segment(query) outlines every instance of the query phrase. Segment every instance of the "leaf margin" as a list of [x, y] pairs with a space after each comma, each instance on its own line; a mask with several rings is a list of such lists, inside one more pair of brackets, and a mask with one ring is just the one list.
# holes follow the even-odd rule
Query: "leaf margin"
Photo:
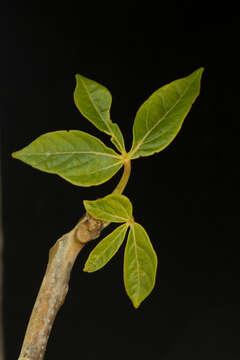
[[[132, 218], [133, 208], [132, 204], [129, 198], [126, 196], [122, 194], [115, 193], [111, 193], [102, 198], [100, 198], [96, 200], [84, 200], [83, 203], [86, 210], [90, 215], [96, 219], [104, 221], [107, 221], [115, 223], [130, 222], [128, 221]], [[105, 217], [100, 217], [94, 213], [90, 207], [92, 205], [106, 201], [109, 199], [115, 198], [116, 200], [119, 199], [119, 204], [121, 199], [122, 200], [129, 206], [130, 212], [130, 216], [127, 218], [125, 218], [121, 217], [121, 221], [115, 221], [110, 218], [111, 216], [109, 217], [103, 216]], [[116, 217], [120, 217], [116, 215], [115, 215]], [[113, 218], [115, 216], [113, 215], [112, 215]]]
[[[129, 231], [124, 253], [124, 261], [123, 272], [124, 286], [125, 290], [133, 305], [136, 310], [146, 298], [150, 295], [154, 288], [156, 283], [157, 272], [158, 264], [158, 258], [151, 241], [146, 231], [142, 225], [134, 221], [130, 226], [130, 230]], [[147, 294], [139, 300], [140, 299], [135, 300], [137, 299], [132, 298], [127, 288], [126, 281], [126, 264], [127, 252], [129, 244], [129, 240], [131, 233], [132, 230], [135, 225], [139, 226], [143, 231], [145, 234], [148, 241], [148, 244], [150, 247], [154, 256], [155, 264], [155, 270], [154, 274], [152, 287], [148, 290]]]
[[[116, 228], [109, 234], [101, 240], [100, 241], [93, 249], [90, 253], [85, 263], [83, 270], [85, 272], [91, 273], [99, 270], [103, 268], [114, 256], [118, 251], [122, 245], [126, 237], [127, 232], [129, 227], [129, 223], [123, 223]], [[95, 255], [94, 253], [102, 246], [103, 242], [107, 242], [112, 235], [118, 231], [120, 231], [120, 234], [118, 234], [118, 238], [121, 234], [121, 238], [118, 244], [115, 248], [110, 257], [104, 263], [97, 267], [93, 270], [91, 270], [91, 265], [88, 268], [90, 262], [90, 265], [91, 263], [91, 257]]]
[[[201, 67], [196, 70], [190, 74], [184, 77], [179, 78], [169, 83], [162, 86], [158, 89], [153, 92], [141, 105], [137, 111], [134, 121], [133, 128], [132, 127], [133, 135], [132, 146], [128, 154], [131, 160], [132, 160], [136, 159], [140, 157], [146, 157], [160, 152], [164, 150], [173, 141], [180, 131], [186, 117], [190, 111], [193, 104], [200, 93], [201, 80], [203, 72], [206, 69], [203, 67]], [[199, 74], [199, 87], [197, 95], [196, 95], [183, 117], [182, 121], [179, 123], [177, 131], [176, 131], [174, 136], [172, 136], [170, 140], [159, 150], [154, 150], [150, 153], [146, 155], [139, 154], [135, 155], [138, 151], [140, 147], [140, 146], [145, 143], [143, 141], [142, 144], [138, 146], [138, 144], [134, 146], [135, 139], [134, 126], [138, 113], [143, 106], [147, 104], [150, 100], [157, 92], [166, 87], [167, 87], [173, 83], [177, 82], [176, 81], [184, 79], [194, 74], [195, 73]], [[146, 139], [146, 136], [142, 137]]]
[[[42, 134], [36, 138], [27, 145], [22, 148], [21, 149], [11, 153], [11, 156], [15, 159], [19, 160], [37, 170], [46, 173], [55, 175], [74, 185], [79, 186], [85, 187], [96, 186], [104, 183], [111, 179], [121, 168], [124, 164], [124, 163], [120, 155], [116, 153], [113, 149], [105, 145], [102, 140], [86, 132], [79, 130], [56, 130], [58, 131], [47, 132], [43, 134]], [[20, 157], [16, 156], [34, 143], [34, 142], [39, 141], [40, 138], [51, 135], [58, 134], [66, 134], [75, 133], [73, 132], [84, 134], [84, 136], [88, 136], [96, 141], [102, 145], [105, 149], [109, 150], [113, 153], [114, 153], [112, 156], [106, 152], [106, 154], [103, 153], [103, 156], [111, 156], [111, 157], [119, 159], [117, 163], [113, 165], [113, 167], [121, 164], [121, 166], [111, 175], [105, 178], [105, 180], [96, 182], [94, 184], [88, 185], [79, 184], [78, 182], [73, 181], [69, 180], [66, 176], [60, 174], [54, 171], [48, 170], [43, 170], [38, 167], [27, 162], [23, 160]], [[29, 156], [36, 155], [38, 154], [30, 153]], [[67, 154], [69, 152], [63, 152], [63, 154]], [[89, 153], [91, 152], [87, 152], [85, 153]]]
[[[125, 154], [126, 152], [125, 143], [123, 135], [121, 130], [117, 123], [114, 123], [111, 119], [110, 115], [110, 111], [112, 103], [112, 95], [110, 91], [103, 85], [94, 80], [91, 79], [83, 75], [77, 73], [75, 75], [76, 85], [74, 91], [74, 102], [77, 108], [82, 115], [88, 120], [99, 130], [111, 136], [110, 140], [121, 154]], [[86, 81], [91, 83], [96, 86], [98, 86], [101, 90], [105, 92], [106, 96], [108, 96], [108, 100], [109, 104], [107, 111], [107, 120], [103, 118], [103, 117], [97, 108], [94, 102], [91, 97], [87, 86]], [[82, 110], [77, 95], [80, 83], [90, 99], [90, 103], [92, 103], [93, 107], [101, 120], [103, 126], [95, 123], [85, 112], [85, 110]]]

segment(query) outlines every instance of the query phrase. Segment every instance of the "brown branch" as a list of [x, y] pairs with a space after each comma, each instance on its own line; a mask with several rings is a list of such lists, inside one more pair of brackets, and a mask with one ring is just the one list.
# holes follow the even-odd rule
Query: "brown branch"
[[[99, 237], [101, 230], [110, 223], [98, 220], [86, 213], [75, 227], [69, 232], [61, 237], [49, 251], [49, 259], [46, 271], [29, 321], [21, 351], [18, 360], [42, 360], [44, 356], [48, 339], [56, 316], [58, 311], [64, 302], [68, 289], [68, 285], [71, 271], [77, 256], [86, 243]], [[117, 193], [122, 193], [128, 181], [131, 170], [130, 160], [126, 158], [124, 164], [124, 171], [118, 185], [113, 192]]]
[[[1, 203], [1, 182], [0, 184], [0, 359], [3, 360], [4, 358], [3, 338], [3, 315], [2, 302], [3, 298], [2, 294], [3, 286], [3, 239], [2, 222]], [[1, 168], [0, 170], [0, 181], [1, 179]]]
[[61, 237], [50, 250], [49, 255], [49, 259], [46, 271], [29, 321], [21, 351], [20, 355], [18, 360], [42, 360], [44, 356], [48, 339], [57, 313], [64, 301], [68, 290], [68, 284], [71, 270], [77, 256], [86, 243], [99, 237], [101, 231], [107, 224], [93, 218], [89, 214], [85, 214], [73, 230]]

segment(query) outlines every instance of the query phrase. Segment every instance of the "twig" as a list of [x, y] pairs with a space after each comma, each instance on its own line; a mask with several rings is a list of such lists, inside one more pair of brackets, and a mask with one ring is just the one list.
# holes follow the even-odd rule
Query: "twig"
[[29, 321], [21, 351], [19, 360], [42, 360], [44, 356], [48, 339], [57, 313], [64, 301], [68, 290], [68, 284], [71, 270], [77, 256], [86, 243], [99, 237], [101, 230], [107, 225], [100, 221], [93, 218], [86, 213], [73, 230], [61, 237], [50, 250], [49, 255], [49, 259], [46, 271]]
[[[0, 360], [4, 360], [4, 356], [3, 339], [3, 313], [2, 304], [3, 298], [2, 294], [3, 290], [3, 230], [2, 225], [3, 227], [2, 220], [2, 206], [1, 208], [2, 200], [2, 196], [1, 169], [1, 159], [0, 161]], [[0, 134], [1, 136], [1, 132]]]
[[[20, 355], [18, 360], [42, 360], [44, 356], [48, 339], [57, 313], [64, 301], [68, 290], [68, 285], [71, 271], [76, 258], [79, 253], [86, 243], [99, 237], [101, 230], [109, 224], [109, 223], [95, 219], [86, 213], [75, 227], [71, 231], [60, 238], [50, 250], [49, 255], [49, 259], [45, 275], [36, 300], [28, 325], [25, 336]], [[125, 188], [129, 178], [131, 170], [131, 164], [129, 159], [125, 159], [124, 164], [124, 171], [118, 185], [113, 192], [118, 193], [122, 193]]]

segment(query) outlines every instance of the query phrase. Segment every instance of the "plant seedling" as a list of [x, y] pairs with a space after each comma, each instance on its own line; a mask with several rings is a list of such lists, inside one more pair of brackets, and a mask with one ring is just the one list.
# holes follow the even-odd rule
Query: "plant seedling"
[[[38, 353], [44, 354], [48, 336], [43, 337], [30, 335], [29, 327], [38, 334], [42, 328], [38, 328], [38, 323], [43, 316], [48, 317], [51, 306], [46, 294], [49, 289], [48, 279], [58, 268], [58, 273], [70, 272], [71, 268], [66, 271], [65, 262], [67, 258], [72, 265], [81, 248], [87, 242], [98, 237], [102, 229], [112, 222], [118, 224], [115, 230], [98, 243], [89, 256], [84, 267], [85, 272], [94, 272], [103, 267], [116, 253], [127, 236], [124, 256], [123, 267], [125, 289], [135, 308], [150, 294], [155, 284], [157, 265], [157, 257], [146, 230], [134, 220], [132, 203], [126, 196], [122, 194], [129, 179], [131, 167], [131, 161], [141, 157], [150, 156], [163, 150], [170, 144], [177, 134], [200, 91], [200, 84], [203, 68], [199, 68], [188, 76], [172, 82], [155, 91], [141, 106], [137, 112], [133, 126], [133, 139], [130, 151], [126, 151], [123, 135], [118, 125], [111, 120], [110, 113], [112, 98], [110, 92], [102, 85], [81, 75], [76, 75], [76, 87], [74, 93], [74, 101], [81, 114], [100, 130], [111, 136], [111, 141], [116, 149], [109, 148], [99, 139], [81, 130], [59, 131], [44, 134], [22, 149], [12, 154], [12, 156], [42, 171], [58, 175], [75, 186], [88, 186], [99, 185], [110, 179], [124, 166], [124, 171], [119, 183], [111, 194], [94, 201], [83, 201], [86, 213], [74, 229], [62, 237], [50, 251], [50, 257], [47, 271], [34, 308], [38, 308], [32, 315], [19, 359], [33, 358], [30, 347], [34, 345], [38, 349]], [[79, 246], [70, 262], [68, 257], [70, 252], [61, 259], [61, 247], [63, 242], [67, 242], [70, 250]], [[56, 282], [52, 290], [62, 292], [62, 304], [67, 291], [67, 283], [61, 280], [59, 275], [60, 283]], [[56, 314], [61, 304], [53, 309]], [[58, 255], [62, 263], [55, 261]], [[54, 320], [50, 319], [51, 326]], [[43, 308], [39, 308], [41, 302]]]

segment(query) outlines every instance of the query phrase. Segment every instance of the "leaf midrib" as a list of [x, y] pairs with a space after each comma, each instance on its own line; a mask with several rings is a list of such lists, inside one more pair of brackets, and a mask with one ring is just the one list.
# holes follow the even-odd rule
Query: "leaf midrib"
[[105, 167], [104, 168], [100, 168], [91, 172], [88, 172], [88, 175], [91, 175], [105, 170], [109, 169], [113, 167], [115, 167], [121, 163], [121, 161], [120, 161], [116, 163]]
[[[101, 255], [106, 253], [106, 252], [112, 245], [112, 242], [114, 242], [115, 241], [116, 243], [116, 239], [118, 239], [121, 235], [122, 237], [122, 233], [126, 231], [128, 227], [128, 225], [127, 224], [123, 224], [119, 226], [116, 230], [120, 227], [122, 227], [122, 228], [117, 236], [115, 236], [115, 238], [110, 242], [109, 243], [103, 250], [101, 253], [101, 254], [95, 255], [94, 254], [95, 258], [94, 260], [96, 261], [100, 260], [98, 259], [104, 255]], [[111, 235], [110, 233], [109, 237]], [[124, 238], [122, 241], [123, 242]], [[94, 267], [94, 264], [93, 265]]]
[[[120, 219], [124, 222], [127, 222], [128, 220], [128, 218], [124, 218], [120, 216], [116, 215], [111, 215], [112, 217]], [[109, 217], [109, 213], [106, 211], [102, 209], [101, 210], [101, 214], [104, 213], [102, 214], [107, 214]], [[106, 219], [102, 219], [98, 218], [101, 220], [105, 220]], [[110, 221], [115, 222], [113, 220]], [[93, 216], [94, 218], [94, 215]]]
[[138, 284], [137, 290], [136, 294], [137, 293], [136, 297], [137, 303], [139, 300], [140, 284], [140, 265], [138, 259], [137, 246], [135, 232], [135, 225], [134, 223], [131, 227], [133, 235], [133, 240], [135, 252], [136, 258], [137, 268]]
[[[106, 123], [101, 113], [96, 106], [93, 100], [92, 99], [91, 95], [83, 80], [80, 78], [84, 88], [87, 93], [92, 104], [99, 116], [108, 129], [108, 131], [105, 130], [105, 132], [112, 136], [117, 142], [120, 148], [122, 149], [122, 147], [118, 139], [115, 135], [111, 130], [110, 123], [109, 125], [108, 120]], [[109, 119], [109, 122], [111, 122], [110, 115], [110, 113], [108, 109], [107, 111]]]
[[98, 152], [88, 151], [73, 151], [67, 152], [67, 151], [65, 152], [54, 152], [38, 153], [34, 153], [32, 152], [28, 154], [29, 153], [25, 153], [24, 156], [33, 156], [31, 155], [38, 156], [53, 156], [57, 155], [74, 154], [92, 154], [102, 156], [110, 157], [115, 158], [119, 160], [121, 158], [117, 155], [111, 154]]
[[139, 148], [144, 142], [144, 141], [155, 128], [156, 127], [158, 126], [160, 122], [164, 120], [165, 118], [173, 109], [185, 95], [196, 78], [197, 78], [198, 74], [197, 74], [189, 85], [189, 87], [188, 85], [183, 93], [174, 104], [158, 121], [152, 128], [148, 130], [142, 139], [138, 144], [133, 152], [130, 151], [131, 156], [132, 156], [137, 152]]
[[[127, 216], [129, 215], [127, 211], [126, 210], [126, 209], [120, 201], [119, 200], [118, 206], [119, 204], [121, 208], [126, 212]], [[132, 212], [131, 214], [128, 219], [132, 216]]]

